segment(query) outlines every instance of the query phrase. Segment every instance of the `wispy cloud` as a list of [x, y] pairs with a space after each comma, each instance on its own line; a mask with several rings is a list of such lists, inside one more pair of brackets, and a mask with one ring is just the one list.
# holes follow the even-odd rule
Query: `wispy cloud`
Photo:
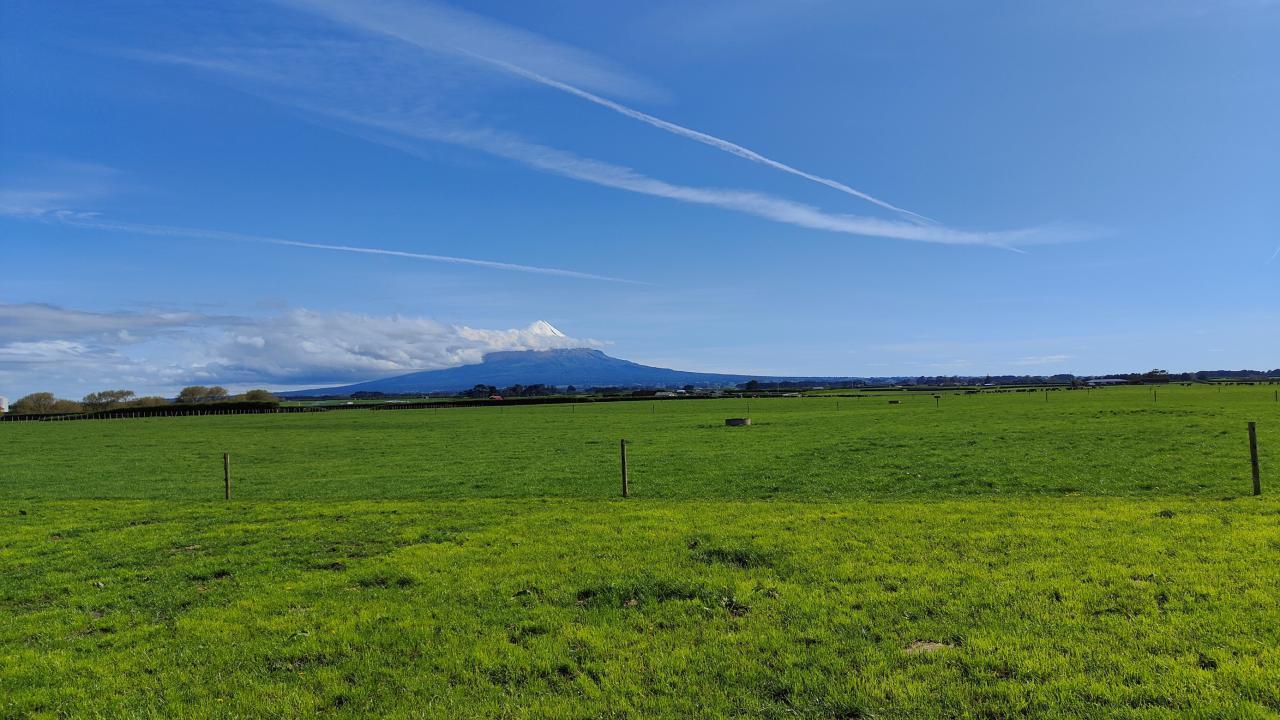
[[69, 339], [100, 338], [122, 341], [175, 328], [187, 328], [203, 324], [227, 322], [232, 318], [206, 315], [189, 312], [158, 312], [144, 313], [124, 312], [104, 313], [69, 309], [47, 304], [27, 303], [23, 304], [0, 304], [0, 342], [48, 341]]
[[59, 207], [65, 207], [72, 202], [104, 197], [115, 191], [119, 185], [121, 173], [118, 169], [103, 165], [55, 158], [40, 157], [30, 159], [9, 170], [12, 177], [23, 177], [23, 187], [0, 187], [0, 215], [12, 217], [37, 217]]
[[368, 255], [375, 255], [467, 266], [578, 279], [642, 285], [648, 283], [632, 280], [564, 269], [425, 253], [361, 246], [318, 243], [232, 232], [182, 227], [108, 221], [100, 218], [97, 214], [37, 206], [25, 207], [22, 212], [6, 212], [4, 206], [0, 204], [0, 214], [19, 218], [51, 221], [77, 228], [156, 236], [262, 244]]
[[29, 366], [71, 362], [91, 356], [93, 350], [81, 343], [64, 340], [43, 340], [41, 341], [19, 341], [0, 344], [0, 367], [18, 365]]
[[1280, 257], [1280, 245], [1276, 249], [1266, 262], [1265, 264], [1269, 264], [1273, 261], [1278, 257]]
[[531, 41], [535, 47], [548, 42], [529, 33], [474, 15], [435, 4], [407, 4], [391, 0], [364, 0], [357, 2], [342, 0], [284, 0], [290, 5], [311, 9], [348, 24], [387, 35], [429, 50], [456, 53], [537, 83], [569, 94], [643, 123], [731, 154], [811, 181], [923, 222], [933, 222], [926, 217], [892, 204], [838, 181], [802, 170], [725, 139], [665, 120], [601, 96], [553, 76], [556, 72], [571, 73], [584, 69], [570, 58], [552, 65], [550, 70], [540, 71], [519, 60]]
[[21, 191], [0, 189], [0, 215], [18, 218], [39, 218], [54, 209], [65, 205], [79, 195], [60, 191], [28, 190]]
[[277, 0], [280, 4], [323, 16], [349, 27], [354, 26], [386, 34], [437, 53], [479, 55], [560, 79], [577, 86], [633, 98], [663, 98], [665, 93], [650, 83], [620, 69], [613, 63], [591, 53], [485, 17], [439, 3], [396, 0], [381, 0], [377, 2], [349, 2], [334, 0]]
[[303, 106], [336, 119], [390, 133], [395, 136], [361, 134], [365, 138], [413, 154], [422, 154], [414, 145], [403, 142], [406, 137], [460, 145], [518, 162], [540, 170], [607, 187], [739, 212], [799, 227], [851, 235], [957, 245], [983, 245], [1016, 251], [1017, 246], [1069, 240], [1079, 235], [1071, 229], [1036, 228], [993, 232], [970, 232], [940, 225], [905, 222], [855, 215], [829, 213], [812, 206], [765, 193], [747, 190], [680, 185], [644, 175], [631, 168], [580, 156], [570, 152], [527, 141], [513, 134], [484, 130], [457, 130], [435, 126], [421, 120], [366, 116], [335, 109]]
[[[957, 245], [980, 245], [1015, 251], [1020, 246], [1075, 240], [1085, 233], [1069, 228], [1028, 228], [994, 232], [969, 232], [932, 223], [905, 222], [846, 214], [828, 213], [813, 206], [760, 192], [730, 188], [688, 186], [647, 176], [634, 169], [528, 141], [516, 134], [471, 126], [461, 130], [408, 102], [407, 110], [395, 95], [371, 102], [360, 89], [349, 93], [346, 87], [325, 85], [325, 81], [299, 73], [286, 74], [271, 66], [270, 55], [255, 53], [242, 59], [226, 52], [218, 58], [189, 58], [183, 55], [146, 55], [144, 59], [202, 69], [243, 83], [246, 90], [272, 101], [301, 110], [328, 127], [426, 159], [435, 159], [415, 141], [441, 142], [483, 152], [561, 176], [629, 192], [728, 210], [803, 228], [866, 237]], [[370, 74], [378, 75], [381, 59], [370, 64]], [[371, 82], [394, 92], [376, 76]]]
[[303, 117], [335, 130], [433, 161], [438, 157], [422, 143], [446, 143], [501, 157], [541, 171], [615, 189], [728, 210], [798, 227], [855, 236], [958, 245], [979, 245], [1013, 250], [1030, 245], [1068, 241], [1097, 234], [1093, 231], [1062, 227], [1038, 227], [988, 232], [967, 231], [939, 224], [829, 212], [814, 206], [762, 192], [733, 188], [690, 186], [657, 179], [626, 166], [590, 158], [535, 142], [511, 132], [488, 128], [474, 116], [443, 110], [442, 99], [452, 91], [441, 83], [439, 63], [426, 63], [424, 54], [407, 45], [373, 35], [353, 43], [325, 41], [319, 51], [299, 41], [284, 49], [224, 45], [173, 53], [132, 54], [139, 59], [194, 68], [232, 82], [238, 88], [284, 106], [302, 111]]

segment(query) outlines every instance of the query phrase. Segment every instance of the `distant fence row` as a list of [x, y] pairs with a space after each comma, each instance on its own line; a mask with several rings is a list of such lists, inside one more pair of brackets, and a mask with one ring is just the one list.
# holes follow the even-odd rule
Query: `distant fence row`
[[225, 415], [309, 413], [348, 410], [396, 410], [566, 404], [581, 404], [622, 402], [717, 399], [713, 396], [665, 397], [640, 396], [636, 397], [571, 398], [565, 397], [485, 399], [440, 401], [392, 402], [381, 404], [346, 404], [322, 406], [281, 406], [270, 403], [221, 403], [186, 405], [170, 405], [116, 409], [94, 412], [43, 414], [0, 414], [0, 422], [48, 422], [65, 421]]
[[261, 414], [313, 412], [322, 412], [327, 408], [311, 407], [284, 407], [269, 403], [218, 403], [203, 405], [170, 405], [114, 409], [94, 412], [65, 413], [55, 414], [15, 414], [11, 413], [0, 415], [0, 421], [11, 422], [91, 420], [158, 417]]

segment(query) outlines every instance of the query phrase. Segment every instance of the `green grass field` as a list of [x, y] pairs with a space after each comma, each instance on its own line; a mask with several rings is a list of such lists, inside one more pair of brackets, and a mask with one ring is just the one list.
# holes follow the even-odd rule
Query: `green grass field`
[[[902, 397], [690, 401], [0, 424], [0, 717], [466, 717], [559, 718], [1275, 717], [1280, 714], [1280, 411], [1270, 387], [1193, 387], [1140, 388], [1066, 392]], [[1258, 421], [1266, 495], [1252, 498], [1245, 421]], [[633, 498], [618, 498], [618, 439], [628, 438]], [[222, 501], [222, 452], [233, 456], [233, 500]], [[753, 427], [725, 428], [722, 419], [749, 413]]]

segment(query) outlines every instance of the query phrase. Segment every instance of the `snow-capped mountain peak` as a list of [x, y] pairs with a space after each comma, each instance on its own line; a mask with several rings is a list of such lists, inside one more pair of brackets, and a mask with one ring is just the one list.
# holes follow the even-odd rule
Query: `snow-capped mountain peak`
[[557, 337], [561, 338], [566, 337], [566, 335], [546, 321], [539, 320], [529, 326], [527, 330], [530, 334], [549, 337]]

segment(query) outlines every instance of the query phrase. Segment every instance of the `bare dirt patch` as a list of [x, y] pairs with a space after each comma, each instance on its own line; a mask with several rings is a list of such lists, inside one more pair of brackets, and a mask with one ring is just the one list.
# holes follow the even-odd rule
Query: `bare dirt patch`
[[927, 654], [935, 653], [947, 649], [953, 648], [955, 646], [944, 643], [932, 641], [921, 641], [917, 640], [904, 647], [903, 652], [908, 655]]

